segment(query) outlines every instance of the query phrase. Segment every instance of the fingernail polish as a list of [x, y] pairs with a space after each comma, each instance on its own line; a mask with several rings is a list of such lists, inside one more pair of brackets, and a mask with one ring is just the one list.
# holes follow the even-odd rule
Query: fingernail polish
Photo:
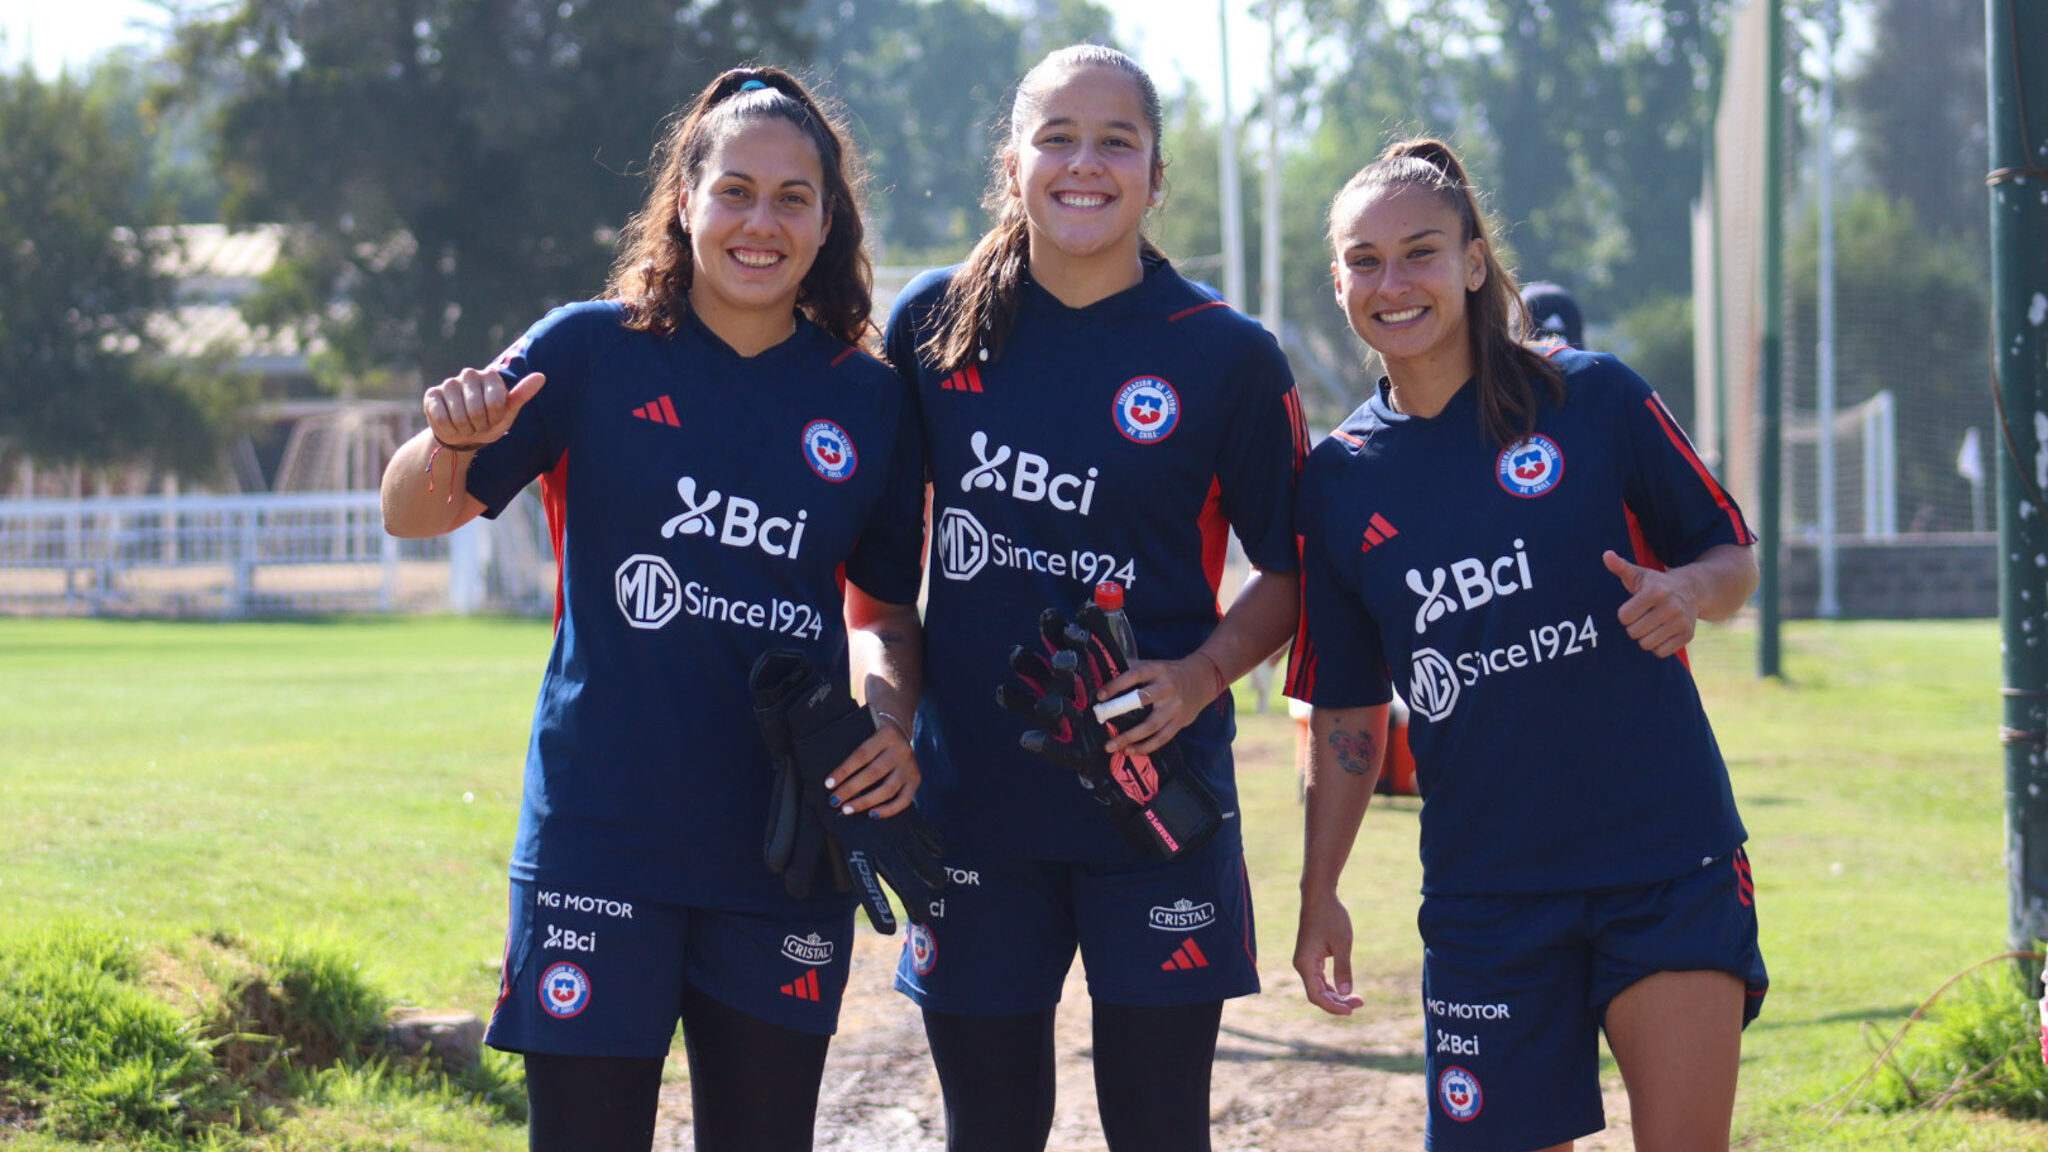
[[837, 795], [828, 796], [828, 803], [836, 808], [841, 805], [841, 799]]

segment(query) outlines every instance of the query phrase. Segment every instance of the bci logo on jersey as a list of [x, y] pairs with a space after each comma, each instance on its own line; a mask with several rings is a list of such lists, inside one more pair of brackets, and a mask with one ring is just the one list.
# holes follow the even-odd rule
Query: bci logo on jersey
[[[1422, 635], [1431, 624], [1461, 607], [1471, 610], [1495, 598], [1508, 596], [1533, 586], [1530, 565], [1523, 540], [1513, 540], [1514, 552], [1489, 561], [1473, 558], [1460, 559], [1447, 568], [1434, 568], [1426, 580], [1419, 569], [1410, 568], [1405, 575], [1406, 583], [1422, 600], [1415, 617], [1415, 632]], [[1456, 597], [1451, 596], [1451, 582], [1455, 584]]]
[[1497, 474], [1503, 489], [1518, 497], [1531, 498], [1541, 496], [1554, 488], [1561, 479], [1564, 468], [1564, 457], [1557, 444], [1546, 436], [1535, 434], [1518, 441], [1502, 451], [1497, 460]]
[[1157, 377], [1141, 376], [1128, 381], [1119, 391], [1112, 406], [1113, 419], [1120, 432], [1135, 443], [1150, 444], [1163, 440], [1174, 431], [1180, 412], [1180, 403], [1176, 392], [1169, 383]]
[[[677, 491], [686, 510], [662, 524], [661, 535], [666, 539], [702, 535], [730, 547], [756, 547], [771, 556], [798, 557], [808, 513], [799, 509], [794, 518], [762, 516], [760, 505], [751, 500], [711, 489], [699, 499], [697, 481], [686, 475], [677, 481]], [[853, 461], [850, 450], [844, 460], [850, 473]], [[723, 511], [714, 520], [723, 503]]]
[[819, 476], [831, 482], [842, 482], [853, 475], [857, 466], [857, 456], [852, 439], [840, 426], [829, 420], [820, 419], [809, 423], [802, 432], [802, 445], [806, 460]]
[[962, 492], [989, 490], [1005, 492], [1013, 498], [1028, 503], [1044, 502], [1061, 511], [1078, 511], [1081, 516], [1089, 516], [1098, 473], [1097, 467], [1088, 468], [1084, 477], [1068, 473], [1054, 473], [1046, 457], [1002, 445], [991, 446], [987, 432], [975, 431], [970, 438], [970, 446], [978, 461], [978, 465], [962, 476], [959, 486]]

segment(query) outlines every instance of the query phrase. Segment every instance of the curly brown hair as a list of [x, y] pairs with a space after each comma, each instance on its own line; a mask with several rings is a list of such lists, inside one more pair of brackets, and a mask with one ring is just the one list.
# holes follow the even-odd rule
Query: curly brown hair
[[1486, 214], [1459, 158], [1447, 142], [1425, 137], [1396, 141], [1352, 177], [1332, 200], [1328, 217], [1329, 238], [1334, 251], [1341, 242], [1337, 230], [1351, 222], [1356, 198], [1416, 187], [1435, 195], [1461, 219], [1462, 241], [1481, 240], [1486, 274], [1480, 288], [1466, 292], [1468, 336], [1478, 403], [1485, 428], [1504, 447], [1535, 431], [1538, 400], [1536, 385], [1539, 380], [1557, 404], [1567, 396], [1562, 371], [1554, 362], [1522, 341], [1529, 326], [1514, 277], [1500, 261]]
[[775, 67], [753, 66], [727, 70], [673, 116], [655, 152], [647, 198], [626, 223], [604, 295], [626, 304], [628, 328], [671, 335], [688, 311], [694, 268], [689, 238], [680, 216], [681, 193], [695, 185], [712, 150], [743, 123], [760, 118], [780, 118], [798, 127], [817, 147], [824, 178], [824, 218], [829, 225], [825, 241], [799, 287], [797, 310], [840, 341], [857, 346], [872, 346], [872, 267], [865, 249], [861, 205], [866, 173], [835, 112], [791, 74]]

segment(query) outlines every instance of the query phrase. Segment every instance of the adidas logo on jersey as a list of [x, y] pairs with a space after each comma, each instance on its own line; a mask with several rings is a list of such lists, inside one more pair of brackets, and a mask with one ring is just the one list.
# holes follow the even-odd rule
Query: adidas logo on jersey
[[821, 1000], [817, 971], [807, 971], [803, 976], [792, 982], [781, 986], [780, 991], [783, 995], [814, 1002]]
[[941, 383], [942, 390], [967, 392], [979, 394], [985, 392], [977, 366], [970, 366], [954, 373], [944, 379]]
[[1378, 513], [1374, 513], [1370, 518], [1362, 539], [1361, 552], [1369, 552], [1377, 546], [1398, 535], [1398, 531]]
[[1209, 962], [1201, 949], [1192, 937], [1181, 943], [1172, 954], [1160, 967], [1165, 971], [1188, 970], [1209, 967]]
[[636, 418], [674, 427], [680, 427], [680, 421], [670, 396], [665, 394], [656, 399], [631, 410], [631, 414]]

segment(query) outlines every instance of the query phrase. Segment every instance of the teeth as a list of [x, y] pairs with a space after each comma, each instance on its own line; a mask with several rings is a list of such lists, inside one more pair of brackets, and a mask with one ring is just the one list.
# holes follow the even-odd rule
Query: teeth
[[780, 256], [773, 253], [735, 251], [731, 254], [739, 262], [746, 266], [754, 268], [764, 268], [769, 267], [779, 262]]
[[1098, 207], [1108, 202], [1108, 196], [1099, 194], [1089, 194], [1068, 193], [1059, 195], [1058, 199], [1063, 205], [1080, 208], [1091, 208]]
[[1398, 311], [1381, 313], [1379, 319], [1385, 323], [1402, 323], [1420, 316], [1424, 311], [1424, 307], [1417, 306]]

